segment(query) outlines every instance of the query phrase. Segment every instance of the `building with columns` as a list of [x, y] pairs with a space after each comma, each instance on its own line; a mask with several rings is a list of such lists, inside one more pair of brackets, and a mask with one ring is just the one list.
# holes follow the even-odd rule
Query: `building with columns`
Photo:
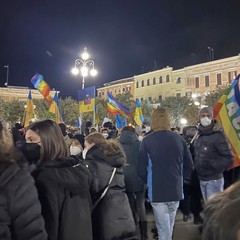
[[127, 92], [131, 92], [131, 93], [134, 97], [134, 81], [133, 77], [129, 77], [131, 78], [126, 78], [118, 80], [103, 84], [105, 86], [97, 89], [97, 96], [101, 99], [106, 99], [107, 97], [107, 92], [109, 91], [114, 97], [118, 94], [126, 93]]
[[[126, 91], [126, 84], [128, 84], [133, 95], [134, 99], [138, 98], [142, 100], [148, 100], [152, 103], [160, 103], [165, 98], [171, 96], [187, 96], [191, 97], [193, 94], [198, 97], [203, 101], [205, 96], [211, 91], [215, 90], [218, 87], [224, 87], [230, 84], [235, 77], [240, 73], [240, 53], [239, 55], [222, 59], [207, 62], [190, 66], [175, 70], [171, 67], [168, 66], [162, 69], [134, 76], [130, 78], [123, 79], [107, 83], [105, 83], [103, 88], [97, 88], [99, 98], [106, 98], [106, 92], [109, 91], [114, 95], [120, 93], [124, 93], [123, 89]], [[125, 80], [130, 82], [124, 82]], [[122, 84], [125, 84], [123, 88]]]

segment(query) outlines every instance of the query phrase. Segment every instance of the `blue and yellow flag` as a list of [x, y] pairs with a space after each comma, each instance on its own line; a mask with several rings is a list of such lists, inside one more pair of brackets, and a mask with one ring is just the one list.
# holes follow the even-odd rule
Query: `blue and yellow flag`
[[29, 90], [29, 93], [28, 98], [26, 104], [26, 106], [24, 114], [24, 122], [23, 120], [24, 124], [23, 123], [24, 127], [25, 129], [30, 123], [33, 118], [34, 118], [35, 114], [34, 107], [32, 99], [31, 90]]
[[134, 117], [134, 119], [137, 125], [141, 125], [143, 123], [144, 119], [141, 108], [141, 104], [139, 99], [136, 99], [136, 107]]
[[222, 126], [224, 130], [224, 132], [228, 139], [234, 156], [234, 162], [233, 167], [235, 167], [240, 166], [240, 96], [239, 85], [240, 75], [237, 76], [237, 77], [232, 83], [225, 91], [224, 93], [215, 105], [213, 109], [214, 113], [214, 117], [220, 121]]
[[94, 111], [95, 105], [95, 86], [91, 87], [90, 87], [80, 90], [78, 90], [78, 94], [79, 108], [79, 112], [81, 113], [90, 112]]
[[59, 106], [58, 95], [56, 91], [55, 93], [52, 104], [50, 105], [49, 112], [50, 112], [54, 114], [55, 114], [56, 118], [55, 122], [58, 124], [62, 122], [63, 122], [60, 111]]

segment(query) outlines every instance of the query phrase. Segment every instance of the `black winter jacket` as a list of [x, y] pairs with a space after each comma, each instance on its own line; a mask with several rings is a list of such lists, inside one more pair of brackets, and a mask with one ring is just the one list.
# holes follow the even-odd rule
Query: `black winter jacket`
[[228, 143], [224, 134], [221, 130], [219, 123], [215, 119], [208, 127], [204, 127], [200, 124], [198, 128], [199, 134], [194, 143], [195, 161], [194, 159], [195, 166], [199, 179], [203, 181], [215, 180], [219, 179], [223, 177], [223, 172], [228, 169], [232, 165], [233, 161], [233, 156]]
[[47, 240], [47, 234], [45, 230], [43, 218], [41, 214], [41, 206], [39, 202], [36, 188], [34, 184], [34, 181], [27, 169], [15, 162], [7, 161], [1, 161], [0, 164], [0, 240], [8, 240], [12, 239], [17, 240]]
[[137, 166], [139, 158], [140, 141], [139, 141], [137, 136], [134, 132], [128, 131], [123, 131], [118, 139], [125, 153], [127, 160], [127, 164], [125, 165], [123, 169], [126, 188], [126, 192], [137, 192], [142, 191], [146, 188], [145, 184], [139, 176], [137, 172]]
[[106, 194], [98, 204], [93, 212], [93, 225], [94, 239], [99, 240], [129, 239], [135, 239], [135, 225], [127, 196], [124, 191], [125, 187], [124, 178], [122, 168], [126, 158], [122, 155], [109, 156], [105, 156], [101, 150], [98, 147], [94, 146], [88, 150], [86, 160], [85, 160], [88, 165], [93, 177], [92, 195], [93, 203], [97, 200], [108, 184], [110, 178], [114, 167], [117, 168], [116, 172], [109, 189]]
[[32, 173], [35, 179], [39, 194], [39, 198], [42, 205], [42, 212], [45, 220], [46, 228], [49, 236], [49, 240], [92, 240], [91, 205], [90, 187], [92, 178], [90, 173], [85, 165], [76, 158], [72, 157], [63, 159], [59, 159], [45, 162]]

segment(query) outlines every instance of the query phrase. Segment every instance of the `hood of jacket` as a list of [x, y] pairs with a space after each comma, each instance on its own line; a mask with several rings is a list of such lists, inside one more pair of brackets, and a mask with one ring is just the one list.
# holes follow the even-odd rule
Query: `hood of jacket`
[[223, 131], [222, 130], [220, 123], [216, 120], [214, 119], [209, 126], [205, 127], [200, 124], [199, 125], [198, 127], [199, 135], [210, 135], [215, 132], [219, 131]]
[[137, 136], [136, 133], [129, 131], [123, 131], [120, 136], [119, 139], [118, 139], [121, 144], [132, 144], [134, 142], [139, 141]]
[[119, 152], [119, 153], [115, 155], [111, 155], [107, 156], [103, 153], [103, 151], [96, 146], [94, 146], [88, 150], [86, 159], [88, 160], [90, 159], [92, 160], [101, 158], [100, 159], [106, 162], [113, 167], [120, 167], [124, 165], [126, 161], [126, 159], [123, 153]]
[[1, 168], [0, 175], [0, 188], [8, 183], [16, 174], [20, 169], [20, 167], [16, 162], [8, 161], [1, 161], [0, 164], [0, 170]]
[[[57, 159], [55, 160], [44, 162], [40, 167], [33, 171], [32, 175], [36, 180], [38, 182], [44, 181], [45, 182], [49, 181], [50, 182], [54, 182], [60, 186], [69, 190], [74, 193], [78, 193], [82, 191], [83, 184], [81, 183], [88, 181], [88, 185], [90, 185], [92, 180], [91, 174], [84, 163], [77, 158], [73, 156], [70, 157]], [[87, 186], [87, 184], [84, 185]]]

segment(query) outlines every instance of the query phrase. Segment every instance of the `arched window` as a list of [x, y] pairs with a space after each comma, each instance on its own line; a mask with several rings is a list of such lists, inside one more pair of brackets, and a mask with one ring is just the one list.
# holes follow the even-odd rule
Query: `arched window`
[[168, 74], [166, 77], [166, 82], [170, 82], [170, 78]]
[[150, 86], [150, 81], [151, 80], [147, 79], [147, 86]]
[[160, 76], [159, 79], [159, 83], [160, 85], [163, 81], [162, 80], [162, 76]]
[[141, 85], [143, 88], [144, 86], [144, 80], [142, 80]]
[[153, 81], [153, 85], [157, 84], [156, 83], [156, 78], [154, 76]]
[[136, 82], [136, 88], [139, 88], [139, 84], [140, 83]]

